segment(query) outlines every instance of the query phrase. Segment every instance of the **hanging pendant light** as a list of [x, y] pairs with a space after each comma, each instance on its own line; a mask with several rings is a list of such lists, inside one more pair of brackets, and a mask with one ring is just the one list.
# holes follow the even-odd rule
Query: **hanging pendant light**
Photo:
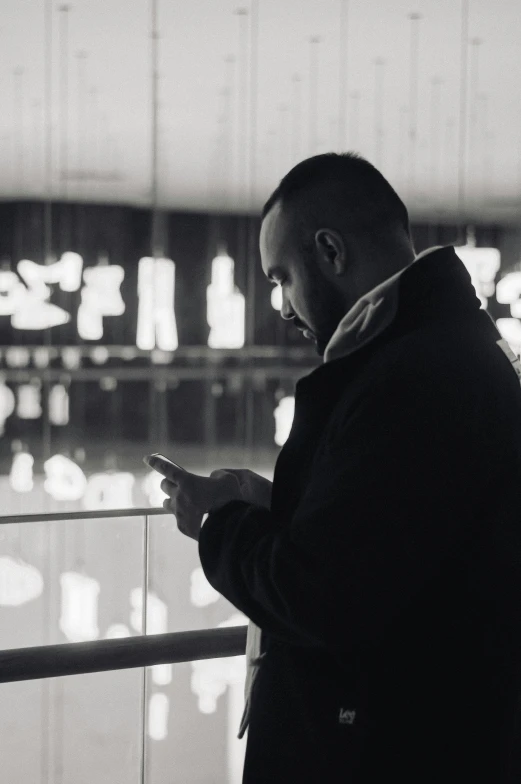
[[44, 470], [46, 478], [44, 482], [44, 489], [54, 500], [61, 501], [76, 501], [82, 498], [85, 492], [87, 485], [87, 478], [80, 466], [71, 459], [65, 455], [60, 454], [56, 454], [44, 462]]
[[234, 260], [223, 251], [212, 260], [211, 282], [207, 289], [207, 320], [210, 327], [210, 333], [208, 339], [208, 347], [216, 349], [239, 349], [243, 347], [245, 342], [245, 298], [234, 282]]
[[9, 476], [9, 485], [15, 492], [22, 493], [31, 492], [34, 487], [34, 479], [33, 470], [34, 460], [33, 456], [20, 448], [13, 456], [12, 464]]
[[501, 263], [500, 251], [496, 248], [488, 247], [476, 247], [475, 231], [473, 226], [467, 226], [467, 240], [465, 246], [455, 246], [455, 250], [469, 273], [477, 295], [481, 302], [483, 308], [487, 308], [489, 298], [493, 297], [495, 290], [495, 279], [500, 269]]
[[13, 391], [5, 383], [2, 377], [0, 375], [0, 437], [5, 433], [5, 421], [14, 413], [16, 401]]

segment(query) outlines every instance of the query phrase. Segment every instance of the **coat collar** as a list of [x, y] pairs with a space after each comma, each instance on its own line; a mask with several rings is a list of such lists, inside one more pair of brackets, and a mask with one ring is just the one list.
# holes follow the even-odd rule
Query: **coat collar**
[[414, 307], [414, 303], [410, 301], [410, 294], [416, 297], [417, 305], [428, 293], [438, 299], [440, 305], [446, 300], [456, 295], [464, 300], [473, 301], [473, 307], [478, 310], [480, 303], [476, 296], [469, 274], [452, 246], [437, 246], [421, 252], [411, 264], [377, 286], [361, 298], [349, 311], [340, 322], [324, 351], [324, 363], [349, 356], [372, 341], [392, 325], [400, 311]]

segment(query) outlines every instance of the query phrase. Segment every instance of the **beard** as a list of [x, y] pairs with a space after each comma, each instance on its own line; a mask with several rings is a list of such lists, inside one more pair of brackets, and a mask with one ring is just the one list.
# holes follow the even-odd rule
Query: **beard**
[[312, 308], [310, 307], [313, 324], [309, 326], [314, 335], [317, 354], [322, 357], [330, 340], [347, 311], [343, 296], [331, 282], [327, 280], [315, 269], [310, 276], [311, 287], [310, 291]]
[[318, 356], [323, 357], [329, 341], [327, 342], [323, 340], [317, 338], [316, 343], [316, 351], [318, 355]]

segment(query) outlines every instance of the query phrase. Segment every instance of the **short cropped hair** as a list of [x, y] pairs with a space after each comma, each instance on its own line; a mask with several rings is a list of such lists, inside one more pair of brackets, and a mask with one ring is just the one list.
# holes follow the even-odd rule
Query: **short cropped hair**
[[411, 240], [411, 233], [408, 212], [405, 205], [390, 184], [374, 165], [355, 152], [339, 153], [330, 152], [309, 158], [299, 163], [286, 174], [264, 205], [262, 212], [263, 220], [277, 202], [296, 221], [296, 225], [302, 232], [306, 225], [326, 222], [329, 214], [345, 223], [354, 234], [370, 234], [379, 240], [389, 234], [402, 229]]

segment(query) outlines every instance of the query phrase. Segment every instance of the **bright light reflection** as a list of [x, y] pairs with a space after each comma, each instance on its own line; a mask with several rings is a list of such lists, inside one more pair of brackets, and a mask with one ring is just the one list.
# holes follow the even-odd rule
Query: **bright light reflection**
[[53, 498], [58, 501], [76, 501], [82, 498], [87, 487], [87, 479], [82, 469], [72, 460], [64, 455], [56, 454], [44, 462], [44, 469], [46, 477], [44, 484], [44, 489]]
[[88, 478], [86, 488], [82, 500], [84, 508], [88, 510], [128, 508], [133, 506], [132, 489], [134, 485], [135, 479], [134, 475], [129, 472], [115, 472], [97, 473], [93, 474]]
[[493, 248], [475, 247], [472, 243], [467, 245], [455, 247], [455, 251], [465, 266], [471, 277], [472, 283], [481, 302], [483, 308], [487, 309], [488, 299], [494, 295], [495, 287], [495, 278], [500, 268], [501, 260], [499, 249]]
[[68, 424], [69, 420], [69, 395], [65, 386], [61, 384], [56, 384], [51, 389], [49, 397], [49, 418], [52, 425], [59, 426], [64, 426]]
[[41, 392], [40, 387], [35, 384], [23, 384], [18, 387], [18, 395], [17, 416], [21, 419], [37, 419], [42, 415], [41, 400]]
[[4, 434], [5, 430], [5, 421], [11, 416], [14, 411], [16, 402], [14, 393], [7, 385], [0, 380], [0, 436]]
[[34, 459], [28, 452], [18, 452], [13, 458], [9, 479], [9, 483], [12, 489], [16, 492], [22, 493], [32, 491], [34, 487], [33, 469]]
[[294, 416], [295, 400], [293, 396], [286, 396], [280, 400], [274, 412], [275, 424], [275, 432], [274, 441], [278, 446], [282, 446], [286, 441], [290, 433]]
[[119, 289], [125, 275], [123, 267], [116, 265], [102, 265], [85, 269], [83, 276], [85, 284], [81, 292], [81, 303], [78, 310], [78, 332], [81, 338], [87, 340], [99, 340], [103, 338], [103, 316], [121, 316], [125, 311], [125, 305]]
[[273, 308], [278, 311], [281, 311], [283, 302], [282, 292], [282, 288], [279, 286], [275, 286], [271, 293], [271, 304]]
[[15, 559], [9, 556], [0, 556], [0, 606], [19, 606], [37, 598], [42, 594], [44, 585], [42, 576], [36, 567], [26, 563], [19, 558]]
[[192, 571], [190, 579], [190, 599], [192, 604], [199, 608], [205, 607], [219, 600], [220, 595], [208, 581], [201, 566]]
[[217, 349], [226, 348], [230, 349], [243, 348], [245, 339], [245, 297], [234, 283], [234, 262], [232, 258], [223, 254], [214, 258], [212, 262], [211, 282], [207, 289], [207, 321], [210, 328], [210, 333], [208, 339], [208, 347]]
[[148, 728], [148, 734], [151, 739], [158, 741], [163, 740], [167, 737], [168, 727], [169, 701], [168, 697], [161, 693], [155, 693], [150, 698], [149, 705]]
[[175, 289], [175, 265], [172, 259], [145, 257], [139, 260], [138, 273], [138, 308], [136, 346], [142, 350], [150, 350], [157, 348], [163, 351], [175, 351], [178, 347], [178, 340], [176, 319], [174, 307]]
[[99, 635], [98, 622], [98, 598], [100, 590], [100, 585], [98, 581], [86, 575], [75, 572], [66, 572], [60, 575], [61, 593], [61, 613], [59, 623], [59, 628], [70, 642], [83, 642], [96, 639]]

